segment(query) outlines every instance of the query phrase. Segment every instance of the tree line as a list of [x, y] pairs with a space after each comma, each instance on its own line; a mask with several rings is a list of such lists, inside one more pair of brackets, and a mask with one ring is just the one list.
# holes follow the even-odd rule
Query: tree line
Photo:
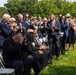
[[47, 17], [51, 14], [54, 13], [56, 16], [61, 13], [61, 14], [65, 15], [66, 13], [70, 13], [71, 15], [71, 17], [76, 17], [76, 2], [74, 1], [75, 2], [70, 2], [66, 0], [39, 0], [41, 1], [35, 0], [8, 0], [6, 4], [5, 3], [3, 9], [1, 6], [0, 9], [1, 14], [0, 12], [0, 18], [4, 13], [8, 13], [14, 17], [16, 17], [18, 13], [23, 13], [21, 14], [29, 13], [31, 17], [32, 16], [38, 16], [36, 17], [40, 16], [43, 17]]

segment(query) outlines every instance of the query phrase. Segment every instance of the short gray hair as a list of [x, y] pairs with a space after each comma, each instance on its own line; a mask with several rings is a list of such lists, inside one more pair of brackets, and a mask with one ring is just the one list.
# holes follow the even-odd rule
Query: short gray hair
[[3, 20], [4, 18], [4, 20], [8, 17], [12, 17], [8, 14], [4, 14], [2, 17]]
[[23, 15], [22, 14], [18, 14], [18, 17], [22, 16], [23, 18]]

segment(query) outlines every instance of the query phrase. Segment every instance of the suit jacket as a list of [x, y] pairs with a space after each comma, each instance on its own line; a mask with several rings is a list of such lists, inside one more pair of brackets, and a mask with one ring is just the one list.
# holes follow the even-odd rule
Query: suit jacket
[[30, 55], [36, 54], [34, 53], [38, 51], [40, 46], [37, 42], [36, 39], [33, 43], [28, 41], [26, 42], [28, 43], [23, 44], [23, 50]]
[[17, 20], [17, 24], [19, 27], [21, 22], [22, 25], [23, 26], [26, 28], [26, 25], [24, 21], [20, 22], [18, 21]]
[[29, 24], [30, 23], [26, 20], [24, 20], [25, 26], [26, 24], [26, 30], [27, 28]]
[[[56, 20], [55, 21], [55, 26], [54, 30], [55, 36], [54, 34], [54, 39], [57, 39], [59, 36], [60, 26], [60, 22]], [[52, 26], [52, 22], [51, 21], [47, 23], [47, 27], [46, 27], [48, 35], [48, 36], [49, 41], [51, 37], [52, 39], [52, 32], [53, 34], [52, 28], [53, 30]]]
[[20, 52], [21, 44], [20, 43], [16, 44], [12, 38], [11, 37], [7, 38], [4, 42], [3, 47], [3, 53], [2, 51], [3, 58], [6, 64], [10, 61], [14, 62], [12, 61], [16, 60], [19, 60], [21, 57]]
[[[4, 40], [13, 33], [13, 31], [9, 25], [7, 25], [3, 20], [0, 24], [1, 33], [0, 34], [0, 46], [3, 46]], [[8, 27], [7, 28], [7, 26], [8, 26]]]
[[[24, 21], [21, 22], [17, 21], [17, 25], [21, 27], [20, 23], [23, 25], [21, 26], [26, 28], [26, 25]], [[21, 32], [24, 36], [26, 34], [26, 30], [23, 30], [19, 29], [18, 32]]]

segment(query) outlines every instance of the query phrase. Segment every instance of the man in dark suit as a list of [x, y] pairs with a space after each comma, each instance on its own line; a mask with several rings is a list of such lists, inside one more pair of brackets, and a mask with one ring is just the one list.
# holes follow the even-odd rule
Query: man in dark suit
[[27, 32], [26, 39], [27, 37], [27, 42], [26, 46], [23, 47], [27, 47], [23, 49], [26, 49], [26, 52], [31, 55], [35, 58], [36, 58], [38, 63], [40, 67], [40, 70], [44, 68], [45, 66], [45, 62], [46, 56], [44, 52], [41, 50], [45, 50], [47, 48], [43, 45], [39, 46], [41, 45], [38, 44], [36, 39], [35, 38], [33, 33], [29, 32], [28, 34]]
[[53, 49], [52, 51], [55, 56], [56, 54], [56, 56], [57, 61], [59, 56], [59, 52], [60, 46], [59, 48], [60, 44], [59, 46], [60, 38], [59, 32], [60, 30], [60, 25], [59, 20], [58, 22], [55, 18], [55, 15], [53, 14], [50, 15], [50, 20], [47, 24], [47, 27], [46, 27], [48, 35], [49, 44], [49, 46], [52, 41], [52, 45]]
[[26, 30], [26, 25], [23, 19], [23, 15], [22, 14], [18, 14], [17, 23], [18, 26], [20, 26], [19, 31], [20, 32], [24, 34]]
[[8, 14], [4, 14], [3, 17], [3, 18], [0, 24], [0, 31], [1, 29], [0, 38], [0, 49], [2, 49], [3, 43], [6, 38], [11, 35], [13, 31], [9, 25], [9, 21], [10, 17]]
[[24, 16], [24, 21], [26, 25], [26, 30], [29, 24], [30, 26], [29, 21], [29, 14], [27, 12]]
[[17, 34], [12, 37], [7, 38], [4, 43], [3, 46], [3, 58], [6, 64], [5, 63], [5, 67], [10, 68], [14, 68], [15, 70], [15, 75], [30, 75], [30, 71], [33, 63], [35, 63], [35, 62], [32, 57], [31, 55], [26, 55], [28, 54], [22, 55], [22, 50], [21, 46], [22, 48], [22, 43], [24, 39], [21, 33], [19, 33]]

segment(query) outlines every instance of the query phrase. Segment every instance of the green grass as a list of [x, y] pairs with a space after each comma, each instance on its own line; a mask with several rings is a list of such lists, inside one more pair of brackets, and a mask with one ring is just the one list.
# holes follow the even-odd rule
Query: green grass
[[54, 59], [53, 60], [53, 64], [52, 65], [48, 65], [49, 67], [50, 68], [46, 68], [41, 71], [40, 75], [76, 75], [76, 47], [75, 45], [75, 50], [70, 49], [70, 51], [66, 51], [65, 55], [60, 55], [59, 60], [58, 61]]

